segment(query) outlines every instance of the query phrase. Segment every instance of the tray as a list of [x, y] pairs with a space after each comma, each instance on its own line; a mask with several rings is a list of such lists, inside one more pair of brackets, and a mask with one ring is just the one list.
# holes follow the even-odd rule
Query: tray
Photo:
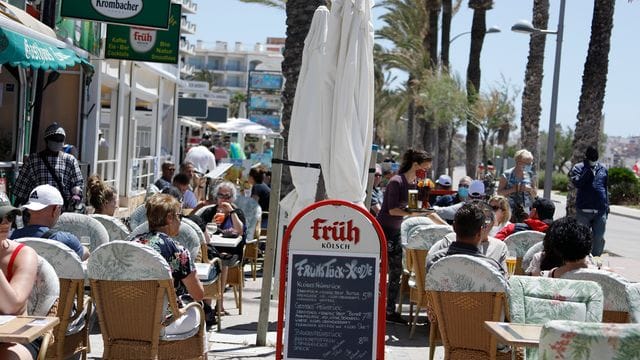
[[422, 208], [413, 208], [405, 207], [404, 210], [408, 212], [421, 212], [425, 213], [429, 212], [433, 212], [436, 211], [432, 208], [426, 208], [428, 209]]

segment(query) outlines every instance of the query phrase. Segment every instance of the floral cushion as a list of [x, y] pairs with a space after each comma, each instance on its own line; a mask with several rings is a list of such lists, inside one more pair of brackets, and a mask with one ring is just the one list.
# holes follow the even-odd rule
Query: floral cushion
[[425, 286], [427, 291], [470, 292], [507, 292], [508, 288], [508, 284], [504, 276], [493, 267], [479, 258], [467, 255], [452, 255], [443, 258], [434, 263], [427, 273], [426, 282]]
[[110, 241], [117, 240], [125, 240], [130, 232], [126, 225], [123, 222], [116, 218], [111, 216], [100, 214], [92, 214], [90, 216], [100, 222], [104, 226], [108, 233]]
[[528, 250], [537, 243], [543, 240], [545, 234], [541, 232], [528, 230], [526, 231], [521, 231], [508, 236], [504, 241], [508, 248], [510, 254], [517, 257], [522, 258]]
[[424, 224], [413, 226], [408, 232], [406, 248], [429, 250], [436, 242], [440, 240], [446, 235], [452, 232], [452, 228], [447, 225], [429, 225]]
[[199, 240], [200, 244], [202, 244], [206, 243], [206, 241], [204, 233], [200, 227], [192, 220], [186, 217], [182, 219], [183, 223], [189, 226], [196, 232], [198, 240]]
[[65, 245], [57, 241], [48, 239], [26, 237], [16, 240], [34, 249], [38, 255], [44, 258], [53, 268], [59, 278], [68, 279], [85, 279], [85, 272], [82, 265], [82, 261], [75, 252]]
[[522, 270], [523, 268], [526, 272], [526, 269], [528, 269], [535, 254], [542, 251], [543, 249], [543, 243], [544, 242], [540, 241], [529, 248], [526, 252], [522, 258]]
[[88, 236], [90, 240], [89, 250], [92, 251], [101, 245], [110, 241], [108, 232], [104, 226], [98, 221], [87, 215], [76, 213], [62, 213], [55, 225], [53, 229], [60, 231], [65, 231], [73, 234], [81, 240], [81, 237]]
[[250, 197], [238, 196], [234, 203], [237, 207], [241, 209], [244, 214], [246, 222], [246, 240], [250, 240], [254, 239], [257, 223], [261, 218], [262, 210], [256, 200]]
[[27, 307], [27, 314], [35, 316], [47, 316], [55, 302], [58, 300], [60, 292], [60, 285], [58, 277], [54, 269], [42, 256], [38, 256], [38, 268], [35, 282], [28, 300]]
[[548, 321], [542, 328], [539, 347], [540, 359], [570, 359], [591, 360], [614, 359], [640, 359], [640, 325], [634, 324], [589, 323], [563, 320]]
[[628, 285], [627, 286], [627, 296], [629, 300], [631, 317], [631, 321], [635, 323], [640, 323], [640, 283], [633, 283]]
[[611, 311], [630, 312], [630, 306], [627, 294], [627, 286], [630, 283], [625, 278], [617, 274], [605, 270], [589, 269], [579, 269], [565, 273], [562, 277], [569, 279], [594, 281], [600, 285], [603, 291], [604, 299], [604, 303], [603, 307], [605, 311]]
[[146, 209], [145, 204], [143, 204], [136, 207], [130, 215], [129, 222], [130, 228], [132, 231], [142, 224], [143, 223], [147, 221]]
[[92, 253], [87, 266], [87, 271], [88, 277], [92, 279], [105, 280], [137, 281], [141, 280], [160, 280], [171, 279], [171, 270], [165, 259], [158, 253], [150, 247], [135, 242], [119, 241], [114, 241], [101, 246]]
[[401, 225], [401, 243], [405, 246], [408, 242], [408, 234], [410, 230], [414, 227], [418, 225], [434, 225], [433, 221], [426, 217], [418, 216], [414, 217], [406, 217], [403, 221]]
[[[178, 236], [171, 238], [176, 242], [181, 245], [188, 250], [190, 254], [192, 259], [196, 259], [200, 251], [200, 242], [199, 237], [195, 230], [189, 225], [183, 219], [180, 226]], [[129, 235], [126, 240], [131, 241], [137, 236], [144, 233], [149, 232], [148, 222], [144, 222], [133, 230]]]

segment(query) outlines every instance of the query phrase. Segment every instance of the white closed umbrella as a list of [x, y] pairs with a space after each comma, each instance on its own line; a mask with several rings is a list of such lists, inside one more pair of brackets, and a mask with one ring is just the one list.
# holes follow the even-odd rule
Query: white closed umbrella
[[[325, 55], [325, 48], [327, 39], [329, 16], [329, 10], [321, 5], [315, 12], [305, 43], [301, 65], [292, 112], [288, 141], [288, 160], [309, 163], [320, 163], [320, 149], [324, 140], [320, 137], [321, 126], [324, 120], [323, 115], [326, 111], [323, 104], [323, 91], [321, 87], [326, 78]], [[318, 169], [293, 166], [290, 168], [292, 180], [295, 190], [286, 196], [292, 198], [285, 204], [291, 204], [290, 214], [295, 214], [315, 201], [316, 188], [320, 172]]]
[[332, 5], [327, 44], [327, 60], [325, 64], [329, 67], [326, 85], [329, 92], [333, 91], [330, 117], [324, 119], [322, 131], [324, 142], [322, 146], [321, 164], [327, 192], [329, 198], [345, 200], [360, 204], [364, 203], [373, 133], [373, 115], [374, 93], [373, 64], [373, 26], [371, 22], [371, 8], [373, 4], [371, 0], [335, 0]]
[[278, 135], [269, 128], [254, 122], [248, 119], [242, 118], [230, 118], [224, 123], [216, 123], [213, 125], [216, 130], [226, 132], [236, 132], [245, 134], [264, 135]]

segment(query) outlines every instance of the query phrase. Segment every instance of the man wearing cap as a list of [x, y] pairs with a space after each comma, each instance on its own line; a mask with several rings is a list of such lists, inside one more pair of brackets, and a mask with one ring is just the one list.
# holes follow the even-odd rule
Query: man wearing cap
[[50, 185], [46, 184], [35, 187], [31, 192], [29, 196], [29, 201], [23, 206], [23, 210], [28, 211], [29, 217], [28, 224], [24, 227], [16, 230], [11, 234], [10, 239], [17, 239], [27, 237], [47, 238], [58, 241], [66, 245], [77, 254], [82, 260], [86, 260], [89, 256], [89, 250], [81, 244], [76, 236], [68, 232], [51, 230], [55, 225], [61, 213], [63, 203], [63, 199], [58, 189]]
[[592, 256], [600, 256], [604, 249], [604, 235], [606, 228], [606, 222], [609, 211], [608, 186], [608, 170], [598, 162], [599, 155], [597, 149], [590, 145], [586, 150], [583, 162], [574, 165], [569, 174], [569, 178], [577, 189], [576, 200], [576, 219], [591, 229], [593, 238], [592, 245]]
[[[443, 219], [449, 223], [453, 222], [456, 212], [467, 202], [474, 200], [485, 200], [485, 189], [483, 181], [479, 180], [472, 180], [467, 188], [463, 187], [460, 189], [465, 189], [465, 197], [459, 196], [462, 200], [461, 202], [448, 206], [440, 207], [442, 206], [434, 206], [434, 209], [439, 217]], [[462, 179], [460, 182], [462, 183]]]
[[62, 151], [66, 134], [64, 129], [56, 123], [54, 123], [45, 129], [46, 149], [38, 153], [31, 154], [21, 169], [15, 184], [14, 191], [17, 205], [25, 204], [29, 199], [31, 191], [38, 185], [47, 184], [57, 188], [60, 192], [64, 200], [65, 209], [73, 208], [73, 205], [81, 203], [84, 183], [78, 160], [73, 156]]
[[[457, 194], [453, 195], [448, 195], [438, 196], [434, 205], [443, 207], [461, 203], [467, 200], [468, 196], [468, 190], [471, 183], [473, 179], [468, 176], [463, 176], [459, 181]], [[451, 178], [448, 175], [442, 175], [436, 182], [437, 185], [444, 186], [441, 184], [446, 184], [448, 180], [449, 186], [447, 189], [450, 189], [452, 182]], [[442, 177], [446, 176], [446, 178]]]

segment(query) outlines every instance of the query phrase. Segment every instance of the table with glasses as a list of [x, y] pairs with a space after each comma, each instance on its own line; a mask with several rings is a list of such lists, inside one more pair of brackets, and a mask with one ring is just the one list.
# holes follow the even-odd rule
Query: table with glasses
[[0, 342], [28, 344], [44, 334], [59, 323], [59, 319], [55, 317], [23, 316], [0, 315]]
[[[500, 322], [485, 321], [485, 326], [498, 340], [498, 342], [510, 345], [514, 347], [538, 347], [542, 328], [542, 325], [530, 324], [524, 324]], [[512, 351], [512, 359], [515, 359], [516, 352], [514, 348]]]
[[217, 248], [218, 247], [237, 247], [240, 243], [242, 240], [242, 236], [232, 237], [224, 237], [220, 234], [210, 234], [211, 239], [210, 243]]

